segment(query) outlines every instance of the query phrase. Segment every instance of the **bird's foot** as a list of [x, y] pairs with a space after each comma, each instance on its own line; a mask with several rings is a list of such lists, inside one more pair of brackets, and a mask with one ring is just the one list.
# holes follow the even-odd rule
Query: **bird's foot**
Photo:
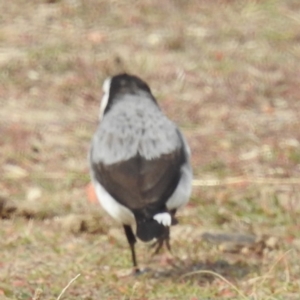
[[146, 268], [140, 269], [142, 268], [135, 267], [133, 270], [132, 275], [135, 276], [139, 276], [147, 273], [152, 270], [150, 268]]
[[156, 248], [155, 249], [152, 255], [153, 256], [158, 254], [163, 246], [165, 244], [169, 252], [172, 253], [171, 247], [170, 244], [169, 238], [161, 238], [157, 239], [152, 245], [150, 245], [151, 250], [152, 248]]
[[154, 249], [154, 251], [152, 255], [153, 256], [158, 254], [163, 246], [164, 242], [164, 240], [162, 239], [157, 239], [154, 243], [150, 245], [150, 249]]

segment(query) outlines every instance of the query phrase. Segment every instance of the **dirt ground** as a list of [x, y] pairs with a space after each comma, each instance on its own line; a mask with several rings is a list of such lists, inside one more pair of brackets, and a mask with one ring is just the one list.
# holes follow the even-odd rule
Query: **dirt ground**
[[[0, 299], [86, 299], [122, 299], [127, 300], [174, 299], [204, 300], [209, 299], [299, 299], [300, 291], [300, 91], [300, 2], [296, 0], [223, 0], [208, 1], [154, 0], [137, 1], [69, 0], [0, 1]], [[191, 147], [194, 178], [192, 201], [178, 214], [180, 223], [171, 229], [173, 256], [165, 251], [153, 258], [149, 245], [139, 243], [137, 247], [139, 263], [149, 271], [139, 276], [132, 276], [130, 252], [121, 227], [110, 218], [94, 200], [89, 184], [87, 157], [90, 141], [97, 125], [102, 83], [106, 77], [124, 71], [140, 76], [147, 81], [165, 113], [181, 127]]]

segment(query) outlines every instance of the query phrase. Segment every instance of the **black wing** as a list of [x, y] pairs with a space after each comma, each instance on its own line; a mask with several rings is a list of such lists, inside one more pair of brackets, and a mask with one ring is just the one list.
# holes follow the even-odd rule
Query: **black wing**
[[100, 183], [112, 196], [115, 200], [127, 207], [134, 212], [142, 213], [145, 217], [151, 217], [165, 206], [165, 203], [172, 194], [177, 186], [180, 179], [181, 171], [181, 167], [185, 160], [184, 150], [183, 147], [175, 149], [172, 153], [161, 155], [158, 159], [147, 160], [138, 154], [134, 157], [128, 160], [108, 165], [101, 163], [93, 163], [92, 167], [95, 177]]

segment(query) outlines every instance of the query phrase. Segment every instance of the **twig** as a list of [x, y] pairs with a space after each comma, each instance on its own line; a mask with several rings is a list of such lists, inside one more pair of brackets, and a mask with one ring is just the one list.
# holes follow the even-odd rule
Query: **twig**
[[261, 287], [263, 285], [267, 278], [267, 276], [271, 274], [271, 273], [281, 260], [285, 258], [293, 249], [290, 249], [286, 251], [281, 255], [280, 255], [278, 259], [276, 259], [276, 260], [268, 271], [267, 270], [266, 276], [262, 276], [264, 277], [261, 283]]
[[61, 292], [59, 296], [58, 295], [57, 300], [60, 300], [62, 296], [65, 292], [70, 286], [81, 274], [77, 274], [74, 278], [70, 280], [70, 281]]
[[33, 297], [32, 300], [39, 300], [42, 293], [42, 290], [38, 288], [39, 289], [36, 289]]
[[221, 275], [215, 272], [208, 270], [198, 270], [200, 271], [195, 271], [187, 273], [181, 276], [180, 279], [191, 275], [200, 274], [210, 274], [216, 277], [217, 277], [226, 283], [242, 297], [242, 298], [247, 300], [248, 298], [233, 284]]
[[270, 185], [289, 184], [293, 185], [294, 184], [299, 184], [300, 186], [300, 178], [265, 178], [259, 177], [255, 178], [241, 177], [228, 177], [230, 178], [220, 179], [197, 179], [193, 180], [193, 186], [197, 187], [198, 186], [220, 186], [225, 185], [246, 184], [253, 184]]
[[[274, 269], [278, 264], [281, 260], [285, 259], [286, 257], [293, 249], [289, 249], [281, 255], [279, 257], [273, 264], [270, 268], [265, 275], [255, 278], [256, 279], [262, 279], [257, 286], [253, 287], [253, 290], [255, 287], [255, 290], [251, 293], [250, 297], [255, 295], [257, 289], [262, 289], [263, 284], [265, 283], [267, 279], [273, 278], [273, 276], [271, 276], [271, 274]], [[268, 296], [266, 299], [267, 300], [278, 299], [272, 297], [280, 292], [278, 289], [277, 291]]]

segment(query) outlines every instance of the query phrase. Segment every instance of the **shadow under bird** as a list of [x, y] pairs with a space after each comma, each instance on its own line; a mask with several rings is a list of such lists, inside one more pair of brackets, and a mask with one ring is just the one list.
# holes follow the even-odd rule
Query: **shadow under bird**
[[103, 87], [104, 95], [101, 102], [100, 111], [100, 122], [92, 140], [89, 156], [92, 181], [99, 201], [105, 210], [116, 220], [122, 224], [131, 250], [133, 266], [139, 272], [135, 251], [136, 237], [145, 242], [156, 239], [156, 253], [160, 250], [164, 243], [170, 251], [170, 226], [177, 223], [175, 216], [177, 210], [188, 202], [191, 193], [192, 179], [192, 172], [190, 162], [190, 150], [182, 134], [176, 125], [163, 114], [147, 83], [138, 77], [126, 74], [120, 74], [105, 80]]

